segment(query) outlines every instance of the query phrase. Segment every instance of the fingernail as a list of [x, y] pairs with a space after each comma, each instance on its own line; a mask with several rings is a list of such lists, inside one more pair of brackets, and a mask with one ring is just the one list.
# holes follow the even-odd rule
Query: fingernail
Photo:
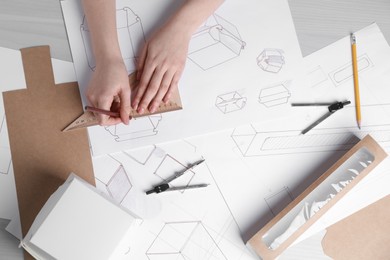
[[141, 107], [138, 109], [138, 113], [143, 114], [144, 113], [144, 109], [145, 108]]
[[149, 110], [150, 110], [151, 113], [154, 113], [156, 109], [156, 106], [151, 106]]

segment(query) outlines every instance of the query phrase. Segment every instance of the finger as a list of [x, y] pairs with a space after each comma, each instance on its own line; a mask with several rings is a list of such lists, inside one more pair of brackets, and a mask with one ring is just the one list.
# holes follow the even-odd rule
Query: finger
[[132, 107], [138, 111], [139, 107], [139, 104], [144, 94], [155, 71], [155, 65], [148, 61], [148, 58], [147, 58], [144, 69], [140, 78], [140, 80], [137, 89], [132, 105]]
[[139, 59], [137, 63], [137, 80], [140, 80], [140, 78], [142, 74], [145, 62], [147, 55], [147, 45], [145, 45], [143, 49], [142, 47], [141, 55], [140, 53]]
[[149, 106], [149, 111], [152, 113], [154, 113], [159, 106], [162, 100], [166, 94], [169, 89], [174, 76], [174, 72], [170, 71], [166, 73], [165, 73], [162, 80], [159, 88], [155, 96], [151, 102]]
[[130, 90], [128, 87], [124, 87], [121, 91], [119, 95], [120, 95], [120, 117], [123, 123], [127, 125], [129, 124], [129, 116], [131, 107], [130, 106]]
[[139, 113], [143, 113], [143, 109], [144, 110], [149, 107], [150, 103], [155, 97], [161, 86], [163, 78], [165, 75], [165, 70], [156, 70], [146, 90], [143, 95], [138, 107], [138, 111]]
[[[112, 117], [102, 114], [98, 113], [94, 113], [97, 118], [100, 126], [106, 126], [120, 123], [122, 118]], [[97, 103], [95, 107], [100, 108], [106, 110], [110, 110], [111, 106], [113, 102], [113, 99], [105, 99], [98, 102]]]
[[169, 88], [166, 93], [162, 100], [165, 104], [170, 100], [173, 94], [173, 92], [177, 90], [178, 88], [178, 83], [181, 75], [176, 73], [173, 78], [169, 87]]

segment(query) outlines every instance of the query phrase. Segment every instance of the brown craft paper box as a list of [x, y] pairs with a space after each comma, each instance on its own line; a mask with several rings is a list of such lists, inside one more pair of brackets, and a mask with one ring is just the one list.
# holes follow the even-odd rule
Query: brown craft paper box
[[[383, 149], [377, 144], [373, 138], [368, 135], [352, 148], [293, 201], [283, 210], [271, 220], [252, 237], [248, 242], [249, 246], [260, 256], [264, 259], [275, 259], [297, 239], [326, 212], [340, 200], [349, 191], [378, 165], [387, 155]], [[368, 154], [366, 163], [359, 161], [357, 163], [361, 169], [360, 173], [355, 177], [339, 191], [333, 196], [317, 211], [305, 221], [300, 223], [288, 237], [283, 240], [278, 247], [271, 249], [266, 241], [275, 230], [279, 234], [285, 234], [274, 227], [279, 223], [280, 230], [287, 230], [291, 227], [292, 219], [296, 221], [297, 212], [302, 209], [301, 205], [304, 202], [312, 203], [312, 194], [328, 194], [327, 191], [329, 180], [334, 180], [339, 173], [344, 172], [349, 173], [349, 168], [351, 161], [356, 160], [356, 155], [360, 153]], [[337, 232], [344, 232], [342, 226], [336, 228], [332, 228], [333, 232], [325, 235], [337, 240], [325, 239], [323, 242], [326, 251], [331, 251], [332, 245], [338, 243]], [[348, 259], [346, 258], [334, 258], [337, 259]], [[344, 178], [345, 175], [338, 175]], [[355, 246], [356, 251], [359, 248]], [[370, 260], [375, 258], [366, 258]], [[353, 226], [350, 223], [349, 227]], [[357, 259], [352, 257], [351, 259]]]
[[[53, 192], [67, 179], [69, 173], [74, 172], [88, 182], [94, 185], [93, 171], [86, 129], [65, 133], [61, 132], [71, 121], [83, 112], [78, 86], [76, 82], [55, 85], [50, 56], [50, 50], [48, 46], [41, 46], [21, 50], [27, 88], [3, 93], [4, 102], [14, 171], [23, 237], [25, 236], [39, 211]], [[25, 259], [33, 259], [26, 252]]]

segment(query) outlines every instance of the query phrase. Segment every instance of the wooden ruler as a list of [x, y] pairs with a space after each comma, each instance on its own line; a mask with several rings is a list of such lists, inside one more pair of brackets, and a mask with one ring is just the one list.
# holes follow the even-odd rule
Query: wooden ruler
[[[151, 113], [146, 109], [143, 114], [139, 114], [135, 109], [132, 109], [129, 115], [129, 117], [135, 118], [139, 117], [148, 116], [154, 114], [158, 114], [178, 110], [182, 109], [182, 106], [180, 96], [177, 88], [172, 94], [171, 99], [167, 104], [161, 103], [154, 113]], [[99, 125], [98, 120], [93, 112], [86, 111], [66, 127], [63, 131], [64, 132], [76, 129], [92, 126]], [[129, 77], [130, 86], [134, 87], [137, 83], [136, 78], [136, 74], [132, 73]]]

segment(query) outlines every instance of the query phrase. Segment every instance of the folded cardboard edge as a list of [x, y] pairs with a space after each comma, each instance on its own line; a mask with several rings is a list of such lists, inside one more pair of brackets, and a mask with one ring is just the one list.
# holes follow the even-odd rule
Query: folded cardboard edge
[[[348, 192], [358, 183], [388, 155], [371, 136], [368, 135], [353, 147], [304, 191], [285, 208], [262, 228], [247, 242], [252, 250], [253, 250], [264, 259], [273, 259], [280, 255], [287, 248], [301, 235], [324, 214]], [[263, 236], [280, 220], [298, 204], [311, 192], [314, 190], [341, 165], [361, 148], [366, 147], [375, 157], [374, 161], [366, 168], [348, 185], [342, 190], [303, 225], [299, 228], [285, 241], [276, 249], [274, 250], [269, 249], [263, 241]]]
[[333, 259], [388, 259], [390, 252], [390, 247], [388, 247], [390, 240], [389, 232], [390, 234], [390, 194], [384, 197], [327, 228], [326, 233], [321, 242], [322, 247], [325, 254]]
[[[10, 140], [10, 144], [18, 198], [21, 225], [23, 234], [26, 234], [39, 210], [45, 202], [42, 199], [48, 190], [54, 188], [50, 183], [55, 183], [66, 178], [63, 174], [74, 170], [80, 173], [86, 181], [94, 183], [92, 164], [88, 143], [88, 139], [86, 131], [68, 136], [66, 140], [75, 138], [75, 146], [79, 145], [80, 150], [68, 149], [64, 149], [65, 153], [72, 155], [71, 159], [62, 156], [58, 164], [49, 164], [54, 161], [44, 157], [39, 157], [45, 159], [52, 168], [46, 172], [41, 170], [45, 165], [33, 158], [37, 154], [29, 152], [35, 148], [31, 145], [27, 147], [20, 139], [21, 135], [31, 140], [30, 132], [36, 131], [37, 122], [44, 124], [49, 120], [38, 121], [35, 116], [31, 114], [30, 106], [36, 104], [36, 100], [51, 100], [47, 94], [47, 88], [53, 88], [50, 94], [64, 92], [63, 98], [72, 95], [69, 104], [70, 111], [66, 110], [58, 110], [57, 106], [50, 110], [44, 109], [38, 110], [45, 106], [33, 106], [38, 112], [34, 114], [47, 116], [53, 112], [58, 114], [62, 113], [61, 120], [73, 114], [77, 110], [82, 108], [79, 90], [76, 82], [69, 83], [55, 84], [51, 63], [49, 46], [38, 46], [20, 49], [26, 85], [26, 89], [10, 90], [3, 93], [4, 105], [7, 116], [7, 124]], [[22, 104], [15, 102], [27, 97], [27, 95], [32, 98], [29, 101]], [[58, 125], [50, 125], [49, 130], [53, 132], [62, 126]], [[44, 179], [45, 187], [39, 187], [36, 183]], [[25, 259], [32, 259], [31, 255], [25, 252]], [[30, 188], [26, 189], [26, 185], [30, 185], [36, 185], [35, 189]], [[45, 146], [44, 146], [48, 154], [54, 154]], [[32, 126], [28, 125], [31, 120], [36, 120]], [[85, 155], [84, 159], [80, 162], [80, 155]], [[28, 127], [21, 127], [20, 122]], [[82, 146], [76, 143], [81, 140]], [[60, 109], [65, 104], [61, 102]], [[27, 154], [34, 154], [34, 156], [30, 156]], [[62, 153], [62, 148], [58, 153]]]

